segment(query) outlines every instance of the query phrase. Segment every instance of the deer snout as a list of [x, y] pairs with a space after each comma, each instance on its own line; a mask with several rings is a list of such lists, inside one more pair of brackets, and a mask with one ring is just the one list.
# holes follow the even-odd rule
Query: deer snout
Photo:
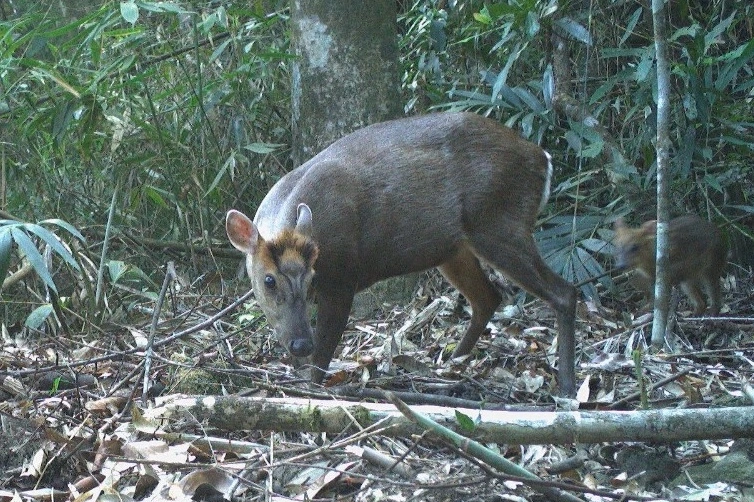
[[313, 352], [313, 343], [311, 338], [298, 338], [292, 340], [288, 348], [291, 354], [296, 357], [306, 357], [310, 356]]

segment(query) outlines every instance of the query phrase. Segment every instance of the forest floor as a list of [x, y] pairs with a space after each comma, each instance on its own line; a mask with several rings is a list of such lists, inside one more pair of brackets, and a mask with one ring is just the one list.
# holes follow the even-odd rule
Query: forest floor
[[[3, 327], [0, 361], [0, 502], [27, 500], [202, 500], [509, 501], [552, 500], [537, 486], [499, 472], [470, 453], [431, 434], [385, 435], [378, 429], [359, 429], [355, 421], [338, 433], [314, 432], [303, 419], [299, 430], [285, 417], [242, 430], [228, 422], [154, 413], [179, 395], [236, 396], [262, 400], [272, 398], [383, 401], [382, 390], [391, 390], [410, 397], [410, 405], [431, 404], [447, 408], [520, 410], [551, 413], [565, 405], [555, 399], [555, 330], [552, 312], [539, 300], [500, 309], [470, 357], [451, 362], [448, 355], [468, 323], [468, 309], [436, 274], [428, 273], [410, 305], [388, 305], [364, 319], [351, 319], [324, 387], [309, 386], [294, 369], [252, 301], [218, 320], [216, 314], [235, 300], [247, 283], [238, 282], [238, 290], [215, 296], [190, 290], [170, 293], [153, 330], [153, 303], [133, 303], [121, 322], [111, 320], [84, 334], [48, 326], [48, 333], [31, 333], [19, 326]], [[601, 303], [580, 301], [577, 324], [579, 396], [565, 407], [572, 410], [700, 409], [751, 405], [754, 363], [752, 279], [727, 279], [721, 319], [691, 319], [683, 298], [673, 327], [675, 351], [652, 352], [647, 343], [652, 323], [639, 298], [626, 291], [604, 297]], [[754, 500], [754, 441], [743, 438], [640, 442], [627, 437], [619, 443], [507, 444], [503, 439], [485, 446], [581, 500]], [[155, 343], [150, 357], [146, 348], [151, 339]]]

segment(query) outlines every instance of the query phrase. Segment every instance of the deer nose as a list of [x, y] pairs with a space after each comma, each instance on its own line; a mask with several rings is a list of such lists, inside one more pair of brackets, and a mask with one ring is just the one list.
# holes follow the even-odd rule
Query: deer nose
[[296, 357], [307, 357], [313, 353], [313, 343], [311, 339], [299, 338], [301, 339], [295, 339], [290, 342], [289, 350], [292, 355]]

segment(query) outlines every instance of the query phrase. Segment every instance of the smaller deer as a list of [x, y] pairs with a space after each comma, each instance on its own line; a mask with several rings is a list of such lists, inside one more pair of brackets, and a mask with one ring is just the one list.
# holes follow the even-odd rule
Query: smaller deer
[[[727, 245], [720, 230], [713, 224], [695, 215], [688, 214], [672, 219], [668, 224], [669, 254], [669, 277], [671, 286], [679, 285], [692, 302], [695, 316], [703, 314], [707, 306], [701, 289], [705, 289], [710, 301], [710, 315], [719, 315], [721, 304], [720, 278], [727, 263]], [[621, 218], [614, 224], [615, 234], [614, 242], [617, 269], [634, 269], [639, 273], [640, 286], [646, 293], [652, 303], [654, 299], [654, 293], [656, 254], [656, 220], [647, 221], [638, 228], [627, 227]]]

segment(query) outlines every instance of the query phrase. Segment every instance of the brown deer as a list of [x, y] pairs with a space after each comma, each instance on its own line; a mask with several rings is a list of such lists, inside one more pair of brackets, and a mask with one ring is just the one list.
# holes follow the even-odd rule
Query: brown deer
[[[225, 228], [232, 244], [247, 255], [247, 268], [257, 299], [281, 343], [295, 358], [310, 358], [315, 368], [311, 379], [321, 381], [345, 329], [355, 293], [382, 279], [436, 267], [467, 298], [473, 311], [469, 327], [454, 352], [454, 356], [469, 354], [502, 299], [480, 264], [481, 259], [531, 293], [546, 301], [555, 311], [559, 327], [558, 349], [560, 394], [575, 394], [575, 351], [574, 328], [576, 288], [547, 267], [538, 252], [532, 235], [538, 214], [549, 194], [552, 164], [548, 153], [495, 121], [470, 113], [441, 113], [374, 124], [347, 135], [278, 181], [263, 200], [253, 221], [237, 210], [228, 211]], [[317, 311], [316, 331], [312, 332], [306, 306], [311, 287], [316, 291]]]
[[[721, 303], [720, 278], [727, 263], [727, 245], [718, 227], [696, 215], [689, 214], [675, 218], [668, 222], [669, 264], [669, 278], [671, 286], [679, 285], [689, 298], [693, 306], [695, 316], [704, 313], [707, 307], [702, 290], [706, 290], [710, 300], [710, 314], [715, 315], [719, 314]], [[644, 292], [652, 303], [654, 299], [655, 270], [656, 262], [656, 234], [657, 224], [655, 220], [647, 221], [638, 228], [627, 227], [621, 218], [614, 225], [615, 235], [614, 242], [617, 269], [637, 270], [639, 277], [639, 286]]]

